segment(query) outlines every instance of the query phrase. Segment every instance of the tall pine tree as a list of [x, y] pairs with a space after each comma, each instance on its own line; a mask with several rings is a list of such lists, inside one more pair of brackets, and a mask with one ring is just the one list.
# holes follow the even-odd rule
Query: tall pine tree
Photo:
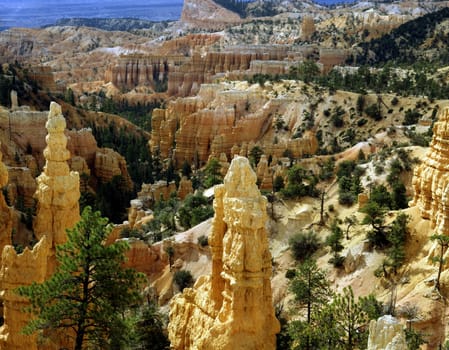
[[32, 319], [24, 329], [24, 333], [31, 334], [39, 331], [45, 337], [50, 337], [54, 334], [63, 331], [69, 333], [73, 332], [74, 341], [73, 350], [79, 350], [89, 348], [120, 348], [121, 344], [127, 341], [129, 323], [125, 318], [125, 311], [131, 306], [137, 304], [140, 300], [140, 288], [144, 280], [142, 275], [132, 269], [124, 268], [125, 253], [129, 246], [122, 240], [109, 245], [103, 245], [111, 230], [107, 220], [101, 217], [99, 212], [93, 212], [90, 207], [86, 207], [83, 211], [81, 219], [73, 229], [67, 231], [68, 239], [66, 243], [57, 247], [57, 254], [58, 265], [56, 271], [51, 278], [41, 284], [34, 283], [30, 286], [21, 287], [17, 290], [19, 294], [29, 299], [31, 306], [30, 311], [37, 317]]

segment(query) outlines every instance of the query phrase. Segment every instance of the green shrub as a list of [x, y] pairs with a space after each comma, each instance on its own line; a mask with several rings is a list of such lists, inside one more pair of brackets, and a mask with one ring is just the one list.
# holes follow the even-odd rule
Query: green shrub
[[208, 237], [205, 235], [201, 235], [200, 237], [199, 235], [197, 242], [198, 240], [198, 245], [200, 245], [202, 247], [208, 246]]
[[293, 256], [297, 261], [303, 261], [309, 258], [320, 248], [321, 244], [315, 232], [311, 231], [304, 232], [300, 232], [291, 237], [289, 241], [289, 245]]
[[181, 293], [185, 288], [193, 286], [194, 280], [193, 276], [189, 270], [180, 270], [175, 272], [174, 277], [174, 281], [180, 289]]

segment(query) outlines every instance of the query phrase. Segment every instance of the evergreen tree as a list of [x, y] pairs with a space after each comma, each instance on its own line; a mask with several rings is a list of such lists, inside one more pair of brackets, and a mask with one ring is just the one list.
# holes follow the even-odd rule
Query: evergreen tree
[[218, 159], [214, 158], [212, 158], [207, 164], [204, 171], [206, 176], [205, 180], [204, 181], [204, 186], [207, 188], [211, 187], [217, 184], [219, 184], [223, 181], [222, 176], [220, 172], [221, 168], [221, 165]]
[[435, 234], [430, 237], [431, 241], [435, 241], [438, 243], [440, 250], [439, 255], [433, 257], [431, 261], [438, 263], [438, 271], [437, 278], [435, 282], [435, 289], [440, 292], [440, 279], [442, 271], [443, 266], [446, 261], [444, 257], [446, 251], [449, 246], [449, 236], [442, 234]]
[[140, 300], [140, 288], [143, 282], [143, 276], [131, 269], [124, 268], [125, 252], [129, 247], [125, 241], [119, 241], [107, 246], [103, 243], [113, 228], [108, 224], [107, 219], [101, 217], [99, 212], [93, 212], [90, 207], [86, 207], [83, 211], [81, 219], [72, 230], [67, 230], [68, 239], [66, 243], [57, 247], [56, 255], [58, 263], [56, 271], [48, 280], [40, 284], [34, 282], [31, 286], [19, 287], [18, 293], [29, 300], [31, 304], [30, 311], [37, 317], [32, 319], [24, 329], [24, 333], [31, 334], [38, 331], [47, 337], [62, 332], [74, 331], [74, 350], [79, 350], [87, 348], [101, 348], [116, 347], [127, 340], [129, 322], [125, 321], [124, 313], [131, 306], [137, 304]]
[[374, 247], [385, 248], [389, 243], [386, 235], [385, 214], [385, 209], [374, 201], [369, 201], [363, 208], [361, 211], [366, 214], [364, 220], [363, 218], [362, 224], [370, 224], [373, 229], [368, 232], [367, 237], [369, 241]]
[[193, 194], [188, 195], [184, 201], [179, 209], [177, 214], [181, 225], [186, 229], [190, 228], [204, 221], [213, 216], [214, 212], [212, 205], [208, 203], [208, 199], [204, 197], [202, 193]]
[[315, 349], [321, 340], [321, 335], [316, 326], [316, 318], [313, 316], [318, 313], [328, 301], [332, 294], [325, 272], [318, 268], [314, 260], [308, 259], [298, 267], [290, 283], [289, 287], [294, 296], [295, 305], [299, 308], [306, 310], [306, 317], [304, 321], [293, 321], [291, 324], [290, 333], [296, 344], [299, 344], [294, 349]]
[[388, 241], [390, 242], [391, 246], [388, 250], [387, 254], [388, 258], [387, 264], [392, 268], [394, 273], [397, 274], [397, 269], [401, 267], [405, 260], [405, 246], [407, 235], [407, 225], [409, 218], [406, 214], [400, 213], [392, 224], [388, 237]]
[[139, 345], [138, 349], [167, 350], [170, 348], [170, 344], [164, 332], [164, 323], [163, 318], [157, 307], [156, 303], [152, 302], [148, 302], [148, 304], [141, 310], [135, 326]]
[[336, 220], [333, 220], [331, 227], [331, 234], [327, 237], [325, 242], [327, 246], [329, 246], [334, 256], [328, 261], [336, 267], [341, 267], [343, 263], [344, 259], [339, 253], [343, 250], [344, 247], [341, 242], [343, 238], [343, 231], [338, 225]]
[[367, 325], [369, 321], [369, 317], [362, 307], [362, 303], [359, 299], [356, 303], [353, 292], [352, 287], [347, 287], [343, 289], [343, 294], [338, 294], [330, 306], [330, 313], [334, 315], [335, 325], [335, 334], [338, 334], [340, 344], [344, 346], [340, 347], [347, 350], [356, 349], [365, 349], [367, 337], [366, 336]]

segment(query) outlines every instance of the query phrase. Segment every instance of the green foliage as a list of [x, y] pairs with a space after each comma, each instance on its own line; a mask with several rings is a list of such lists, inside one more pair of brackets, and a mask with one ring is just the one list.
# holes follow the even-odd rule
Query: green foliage
[[202, 235], [198, 237], [197, 242], [198, 240], [198, 245], [202, 246], [200, 247], [204, 247], [208, 246], [208, 237], [206, 235]]
[[221, 169], [221, 165], [217, 158], [212, 158], [207, 164], [204, 170], [205, 175], [204, 184], [205, 188], [208, 188], [214, 186], [214, 185], [222, 183], [223, 179], [220, 171]]
[[176, 230], [176, 217], [180, 204], [179, 200], [176, 196], [176, 193], [173, 193], [170, 198], [166, 201], [162, 199], [155, 204], [153, 212], [153, 220], [148, 223], [147, 228], [149, 231], [149, 235], [150, 239], [153, 243], [161, 240], [168, 237], [172, 236]]
[[351, 286], [343, 288], [343, 294], [337, 294], [332, 303], [329, 307], [331, 312], [335, 317], [334, 319], [335, 335], [338, 336], [338, 340], [342, 349], [365, 349], [367, 341], [367, 327], [369, 320], [368, 316], [364, 310], [360, 301], [360, 299], [356, 302]]
[[363, 111], [365, 107], [366, 100], [365, 95], [361, 94], [360, 94], [357, 99], [356, 104], [356, 109], [359, 115], [362, 115]]
[[308, 324], [312, 319], [312, 312], [326, 303], [332, 295], [326, 273], [319, 268], [314, 260], [310, 259], [307, 259], [297, 268], [295, 277], [290, 281], [289, 288], [294, 296], [295, 306], [300, 309], [305, 309], [307, 314], [306, 318]]
[[342, 245], [343, 233], [342, 229], [338, 225], [337, 221], [335, 219], [331, 225], [331, 233], [326, 239], [325, 244], [330, 247], [333, 257], [328, 261], [336, 267], [341, 267], [343, 263], [344, 259], [339, 253], [343, 250], [344, 246]]
[[387, 188], [383, 185], [379, 185], [374, 187], [373, 187], [370, 194], [370, 201], [376, 203], [381, 207], [388, 209], [392, 207], [391, 198]]
[[438, 271], [437, 278], [435, 284], [435, 289], [439, 291], [440, 291], [440, 279], [443, 266], [446, 262], [446, 258], [444, 258], [445, 253], [447, 249], [449, 246], [449, 236], [442, 234], [434, 234], [429, 238], [433, 241], [435, 241], [438, 243], [440, 250], [439, 255], [432, 258], [433, 263], [438, 263]]
[[127, 190], [122, 176], [118, 175], [113, 177], [111, 181], [104, 183], [100, 182], [97, 189], [94, 208], [100, 210], [103, 216], [106, 216], [111, 221], [115, 223], [122, 223], [127, 216], [127, 209], [129, 205], [129, 201], [133, 198], [134, 193]]
[[73, 91], [71, 88], [67, 88], [64, 95], [64, 101], [72, 105], [73, 106], [75, 106], [75, 99]]
[[356, 200], [358, 195], [362, 190], [360, 182], [361, 170], [354, 161], [344, 161], [339, 164], [337, 172], [337, 176], [339, 188], [339, 204], [351, 206]]
[[142, 230], [135, 228], [131, 228], [128, 226], [121, 230], [120, 234], [120, 238], [132, 238], [143, 239], [143, 234]]
[[295, 165], [289, 169], [287, 175], [288, 179], [287, 186], [281, 190], [281, 194], [287, 198], [291, 198], [307, 196], [317, 196], [317, 191], [315, 186], [317, 182], [316, 177], [309, 171], [308, 171], [299, 165]]
[[165, 326], [162, 314], [159, 311], [155, 302], [147, 302], [149, 303], [139, 310], [137, 319], [134, 327], [137, 337], [138, 349], [166, 350], [170, 350], [170, 343], [164, 331]]
[[378, 104], [372, 104], [367, 107], [366, 106], [365, 112], [369, 117], [376, 121], [380, 121], [382, 118], [380, 107]]
[[106, 348], [112, 343], [125, 342], [129, 325], [124, 316], [129, 307], [135, 305], [141, 300], [140, 289], [143, 282], [143, 276], [130, 269], [124, 268], [125, 252], [129, 248], [126, 242], [119, 241], [107, 246], [103, 244], [112, 229], [106, 218], [101, 217], [99, 212], [93, 212], [90, 207], [85, 207], [80, 220], [73, 229], [67, 231], [68, 239], [66, 243], [58, 246], [56, 255], [58, 262], [56, 272], [46, 281], [40, 284], [34, 282], [31, 286], [20, 287], [17, 291], [20, 295], [29, 299], [31, 306], [29, 310], [36, 316], [28, 324], [23, 331], [28, 335], [40, 330], [45, 337], [50, 337], [60, 331], [71, 329], [75, 332], [75, 350], [80, 350], [87, 347], [100, 348]]
[[294, 303], [295, 308], [300, 310], [304, 309], [306, 315], [304, 320], [297, 320], [290, 322], [289, 331], [291, 337], [294, 345], [293, 349], [318, 349], [323, 339], [323, 335], [319, 327], [318, 316], [321, 311], [332, 296], [332, 292], [325, 272], [320, 269], [316, 264], [315, 260], [306, 260], [297, 268], [295, 277], [290, 280], [289, 287], [294, 296]]
[[309, 83], [313, 81], [320, 73], [320, 69], [319, 68], [315, 62], [311, 60], [305, 60], [305, 61], [301, 63], [297, 66], [294, 66], [290, 68], [290, 78], [304, 81], [305, 83]]
[[194, 280], [192, 275], [190, 271], [186, 270], [180, 270], [175, 272], [174, 277], [174, 281], [177, 285], [182, 293], [185, 287], [186, 288], [193, 286]]
[[394, 274], [396, 274], [398, 269], [402, 266], [404, 262], [406, 257], [405, 252], [405, 246], [407, 239], [408, 230], [407, 229], [407, 225], [410, 219], [406, 214], [400, 212], [390, 227], [390, 231], [387, 238], [389, 242], [390, 246], [387, 252], [387, 265], [393, 269]]
[[408, 349], [411, 350], [418, 350], [422, 347], [420, 346], [426, 343], [423, 333], [422, 333], [411, 328], [406, 328], [405, 331], [405, 335]]
[[372, 228], [367, 234], [367, 238], [372, 246], [380, 248], [386, 248], [389, 244], [387, 237], [385, 221], [385, 208], [373, 201], [369, 201], [361, 210], [365, 215], [362, 224], [370, 224]]
[[421, 113], [420, 113], [415, 109], [412, 110], [408, 109], [405, 113], [403, 124], [404, 125], [410, 125], [418, 123], [419, 119], [422, 117]]
[[134, 183], [135, 183], [139, 189], [142, 183], [152, 183], [163, 178], [162, 167], [158, 154], [152, 155], [148, 147], [148, 136], [141, 132], [131, 132], [125, 127], [117, 127], [112, 121], [108, 127], [98, 127], [94, 124], [90, 126], [93, 134], [97, 142], [99, 147], [107, 147], [113, 149], [125, 157], [127, 163], [128, 171]]
[[192, 173], [192, 169], [190, 164], [186, 159], [183, 163], [181, 172], [182, 174], [182, 176], [188, 177], [189, 179]]
[[[373, 40], [358, 45], [359, 51], [355, 58], [357, 64], [371, 64], [375, 63], [382, 64], [392, 61], [397, 64], [402, 63], [412, 64], [420, 60], [429, 62], [429, 58], [423, 51], [424, 42], [430, 38], [433, 33], [435, 37], [432, 47], [438, 47], [447, 40], [443, 32], [441, 37], [435, 36], [437, 28], [441, 22], [449, 18], [449, 8], [444, 8], [440, 10], [430, 13], [407, 22], [394, 29], [389, 33]], [[436, 60], [447, 63], [447, 53], [446, 49], [441, 49], [438, 57], [436, 54]]]
[[320, 180], [327, 180], [331, 179], [334, 175], [335, 167], [335, 162], [334, 158], [331, 157], [321, 165], [320, 166], [320, 171], [319, 176]]
[[284, 187], [284, 180], [282, 176], [278, 175], [274, 178], [273, 185], [273, 190], [274, 192], [278, 192], [282, 190]]
[[289, 242], [289, 246], [291, 250], [293, 257], [298, 261], [303, 261], [308, 259], [320, 248], [321, 244], [315, 232], [311, 231], [305, 232], [300, 232], [290, 237]]
[[384, 307], [382, 303], [377, 300], [373, 294], [369, 294], [368, 296], [362, 297], [359, 298], [360, 307], [366, 314], [370, 320], [374, 319], [376, 320], [384, 314]]
[[250, 151], [249, 156], [249, 158], [253, 167], [257, 167], [258, 164], [260, 159], [263, 154], [263, 150], [258, 146], [254, 146]]
[[189, 194], [183, 202], [178, 211], [177, 215], [179, 219], [181, 225], [186, 229], [190, 228], [200, 223], [213, 216], [214, 212], [212, 205], [207, 201], [209, 200], [205, 197], [199, 192], [195, 194]]
[[151, 131], [151, 127], [152, 111], [156, 108], [160, 108], [162, 104], [161, 100], [149, 103], [143, 104], [138, 103], [136, 104], [129, 104], [127, 100], [120, 101], [116, 101], [111, 98], [104, 97], [101, 95], [96, 98], [101, 105], [100, 111], [113, 114], [119, 115], [145, 130]]

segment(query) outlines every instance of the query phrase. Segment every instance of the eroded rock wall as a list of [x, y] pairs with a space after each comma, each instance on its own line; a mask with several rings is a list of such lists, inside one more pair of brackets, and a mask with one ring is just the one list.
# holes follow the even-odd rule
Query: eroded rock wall
[[246, 87], [232, 86], [223, 84], [203, 84], [197, 96], [177, 99], [169, 103], [167, 109], [158, 109], [153, 111], [152, 126], [152, 137], [150, 143], [152, 154], [158, 153], [162, 159], [174, 157], [176, 164], [182, 165], [184, 161], [201, 166], [206, 163], [211, 155], [218, 158], [223, 152], [230, 160], [235, 153], [247, 156], [249, 151], [257, 144], [262, 147], [265, 154], [275, 157], [282, 157], [284, 152], [288, 149], [294, 157], [301, 157], [306, 154], [314, 155], [318, 148], [318, 142], [313, 132], [307, 130], [301, 138], [285, 139], [273, 144], [273, 137], [264, 138], [273, 128], [273, 119], [276, 114], [283, 115], [286, 110], [294, 108], [295, 101], [278, 98], [273, 98], [260, 90]]
[[428, 153], [421, 164], [415, 168], [413, 180], [414, 197], [409, 206], [418, 206], [422, 218], [430, 220], [432, 229], [436, 230], [438, 234], [442, 234], [449, 235], [449, 170], [446, 165], [449, 164], [449, 106], [440, 111], [438, 119], [433, 128], [433, 136]]
[[279, 330], [279, 323], [274, 315], [271, 291], [271, 255], [268, 248], [267, 233], [265, 227], [267, 218], [265, 197], [261, 196], [256, 184], [256, 175], [245, 157], [235, 157], [232, 162], [223, 184], [215, 189], [213, 229], [208, 239], [212, 254], [212, 275], [199, 277], [193, 289], [188, 288], [173, 298], [170, 307], [169, 337], [173, 348], [178, 350], [191, 349], [275, 349], [276, 343], [275, 335]]
[[79, 177], [78, 173], [70, 171], [67, 162], [70, 157], [70, 153], [67, 149], [67, 138], [64, 134], [66, 123], [59, 105], [52, 101], [46, 125], [48, 133], [46, 138], [47, 146], [44, 151], [45, 163], [44, 170], [37, 180], [36, 198], [38, 202], [36, 220], [34, 224], [34, 232], [39, 241], [32, 249], [26, 248], [23, 253], [17, 254], [14, 248], [9, 245], [4, 248], [2, 254], [2, 264], [0, 272], [0, 280], [4, 309], [4, 323], [0, 330], [0, 348], [6, 350], [33, 349], [58, 349], [65, 346], [67, 340], [63, 337], [58, 340], [59, 344], [47, 343], [38, 346], [36, 336], [27, 336], [20, 332], [30, 319], [30, 315], [24, 312], [27, 301], [16, 294], [15, 289], [19, 286], [29, 285], [34, 282], [41, 283], [53, 273], [56, 266], [55, 251], [56, 245], [66, 242], [66, 229], [74, 226], [79, 219]]

